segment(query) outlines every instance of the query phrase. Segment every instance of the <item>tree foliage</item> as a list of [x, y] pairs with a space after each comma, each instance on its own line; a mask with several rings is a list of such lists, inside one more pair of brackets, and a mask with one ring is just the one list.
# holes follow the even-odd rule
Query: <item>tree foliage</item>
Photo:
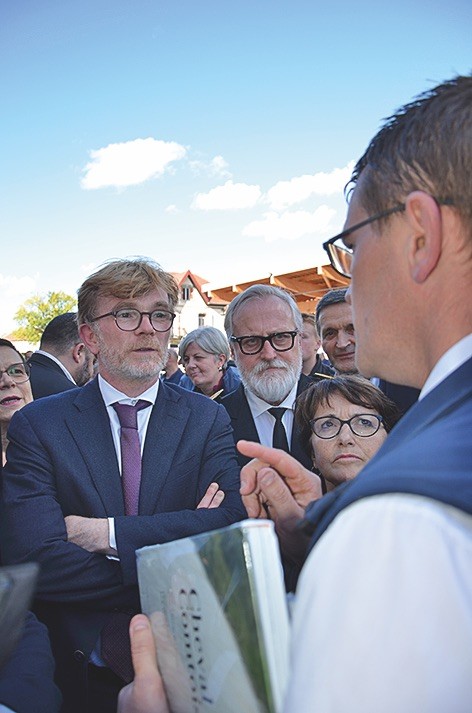
[[46, 326], [54, 317], [67, 312], [75, 311], [77, 307], [76, 299], [62, 291], [55, 292], [50, 290], [46, 296], [42, 295], [35, 295], [25, 301], [19, 308], [14, 317], [19, 326], [12, 336], [14, 339], [27, 341], [35, 343], [39, 341], [43, 331]]

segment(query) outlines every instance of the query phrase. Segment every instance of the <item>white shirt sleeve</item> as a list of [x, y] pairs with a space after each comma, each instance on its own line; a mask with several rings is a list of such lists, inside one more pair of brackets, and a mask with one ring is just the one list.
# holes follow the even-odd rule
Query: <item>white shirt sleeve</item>
[[283, 713], [470, 713], [472, 709], [472, 517], [456, 509], [419, 496], [396, 494], [371, 497], [353, 504], [339, 515], [310, 553], [299, 580], [293, 618], [290, 681]]

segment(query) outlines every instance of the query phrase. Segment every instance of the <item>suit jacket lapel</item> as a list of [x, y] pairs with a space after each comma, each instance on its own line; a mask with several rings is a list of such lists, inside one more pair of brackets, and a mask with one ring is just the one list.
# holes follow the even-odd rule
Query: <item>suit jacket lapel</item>
[[248, 403], [242, 383], [236, 391], [228, 396], [228, 401], [224, 400], [223, 404], [227, 409], [237, 440], [241, 439], [259, 442], [259, 439], [255, 424]]
[[155, 512], [157, 503], [168, 478], [172, 475], [171, 471], [172, 465], [176, 458], [176, 453], [189, 417], [190, 412], [178, 393], [161, 382], [159, 388], [158, 395], [150, 417], [146, 437], [143, 454], [139, 513], [145, 515], [149, 515]]
[[124, 515], [124, 506], [120, 474], [107, 411], [99, 390], [97, 378], [80, 389], [73, 405], [75, 407], [65, 420], [82, 456], [91, 478], [100, 497], [107, 515]]

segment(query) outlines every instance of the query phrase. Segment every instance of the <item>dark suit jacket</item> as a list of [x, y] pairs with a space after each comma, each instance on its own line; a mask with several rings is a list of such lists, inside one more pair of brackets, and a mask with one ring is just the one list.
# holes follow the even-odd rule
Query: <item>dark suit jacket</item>
[[54, 669], [54, 662], [50, 646], [46, 627], [37, 620], [31, 612], [26, 617], [23, 634], [17, 646], [0, 672], [0, 703], [19, 713], [58, 713], [60, 706], [61, 696], [53, 681]]
[[33, 353], [28, 362], [31, 371], [30, 380], [34, 399], [38, 399], [47, 396], [69, 390], [77, 387], [66, 375], [57, 363], [43, 354]]
[[[233, 430], [235, 443], [242, 439], [252, 441], [259, 442], [258, 434], [246, 396], [244, 386], [241, 384], [236, 390], [222, 399], [221, 403], [226, 409], [230, 417]], [[310, 471], [312, 467], [311, 459], [300, 440], [300, 435], [295, 423], [294, 423], [290, 447], [290, 453]], [[307, 388], [313, 384], [313, 379], [302, 374], [299, 380], [297, 390], [297, 396]], [[241, 467], [250, 461], [250, 458], [238, 453], [238, 460]]]
[[421, 390], [412, 387], [390, 383], [380, 378], [379, 387], [390, 399], [394, 401], [402, 413], [406, 413], [411, 406], [417, 401]]
[[[9, 431], [8, 463], [4, 469], [1, 526], [5, 564], [33, 560], [41, 564], [36, 612], [48, 625], [63, 692], [76, 705], [75, 710], [85, 710], [84, 700], [86, 663], [109, 613], [118, 610], [133, 612], [139, 610], [135, 557], [135, 550], [142, 546], [164, 542], [224, 526], [243, 518], [246, 514], [239, 496], [239, 472], [229, 420], [224, 409], [207, 398], [161, 383], [156, 402], [151, 414], [144, 446], [139, 516], [125, 516], [120, 475], [108, 416], [96, 379], [83, 387], [34, 402], [13, 415]], [[100, 554], [92, 554], [68, 541], [63, 517], [72, 514], [99, 518], [114, 517], [119, 561], [113, 561]], [[217, 481], [226, 494], [222, 506], [214, 509], [194, 509], [212, 481]]]

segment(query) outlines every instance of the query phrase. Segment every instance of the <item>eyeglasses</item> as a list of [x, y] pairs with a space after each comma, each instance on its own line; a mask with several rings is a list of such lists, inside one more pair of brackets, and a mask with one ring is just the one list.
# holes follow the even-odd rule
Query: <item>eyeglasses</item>
[[[350, 278], [351, 274], [352, 259], [353, 253], [352, 248], [345, 244], [345, 238], [355, 231], [371, 223], [389, 216], [395, 213], [404, 211], [406, 206], [403, 202], [389, 209], [380, 212], [352, 226], [323, 243], [323, 247], [329, 256], [331, 266], [342, 276]], [[454, 205], [453, 199], [437, 199], [433, 197], [438, 205]]]
[[136, 309], [122, 309], [109, 312], [91, 319], [90, 321], [93, 322], [109, 316], [113, 317], [118, 328], [123, 331], [133, 331], [139, 328], [141, 324], [143, 316], [147, 315], [154, 330], [158, 332], [164, 332], [169, 331], [175, 318], [175, 314], [169, 311], [160, 309], [149, 312], [142, 312]]
[[356, 435], [362, 437], [369, 437], [375, 435], [379, 430], [383, 420], [381, 416], [370, 414], [358, 414], [347, 420], [343, 420], [336, 417], [328, 416], [316, 418], [309, 421], [312, 432], [318, 437], [322, 439], [330, 439], [336, 437], [340, 432], [343, 425], [347, 424], [352, 432]]
[[16, 363], [9, 366], [4, 370], [0, 370], [0, 380], [4, 373], [18, 384], [28, 381], [30, 377], [30, 370], [29, 366], [25, 363]]
[[230, 341], [237, 342], [242, 353], [248, 355], [254, 355], [262, 351], [264, 345], [267, 341], [275, 351], [282, 352], [287, 351], [293, 348], [296, 335], [298, 334], [298, 330], [289, 331], [273, 333], [267, 336], [262, 336], [256, 335], [236, 337], [230, 335]]

